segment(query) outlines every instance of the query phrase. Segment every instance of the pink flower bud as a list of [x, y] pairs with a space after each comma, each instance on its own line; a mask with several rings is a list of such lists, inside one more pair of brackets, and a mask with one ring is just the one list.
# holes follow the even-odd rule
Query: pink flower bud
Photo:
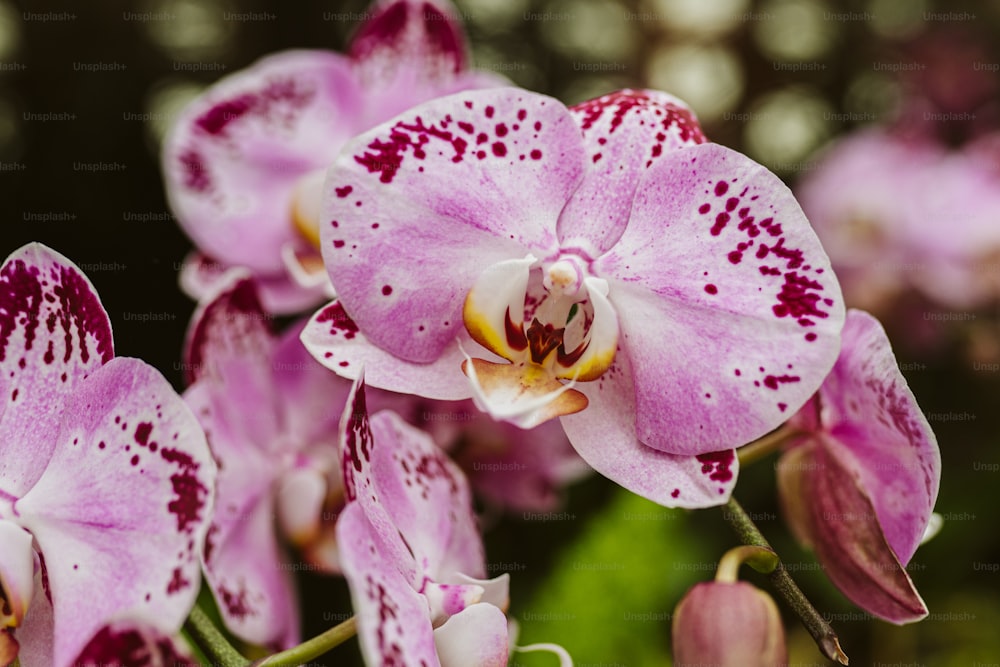
[[769, 595], [748, 583], [739, 581], [731, 583], [714, 581], [695, 585], [678, 605], [674, 616], [672, 630], [673, 653], [675, 667], [772, 667], [788, 665], [782, 621], [776, 605]]

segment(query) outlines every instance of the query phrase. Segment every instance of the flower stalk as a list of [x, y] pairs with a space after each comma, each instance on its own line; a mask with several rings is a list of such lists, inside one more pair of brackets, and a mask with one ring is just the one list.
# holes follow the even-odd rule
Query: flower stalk
[[[840, 646], [838, 637], [833, 629], [809, 601], [794, 581], [779, 559], [776, 566], [770, 575], [772, 585], [800, 619], [825, 657], [843, 665], [849, 665], [849, 659]], [[724, 516], [744, 544], [757, 547], [771, 548], [766, 539], [739, 503], [732, 496], [725, 506]]]
[[254, 663], [251, 667], [294, 667], [319, 657], [354, 636], [357, 630], [355, 617], [351, 617], [334, 627], [299, 645], [287, 650], [267, 657]]
[[225, 638], [199, 606], [194, 606], [185, 624], [185, 628], [203, 651], [213, 663], [225, 667], [244, 667], [250, 664], [249, 660], [239, 653]]

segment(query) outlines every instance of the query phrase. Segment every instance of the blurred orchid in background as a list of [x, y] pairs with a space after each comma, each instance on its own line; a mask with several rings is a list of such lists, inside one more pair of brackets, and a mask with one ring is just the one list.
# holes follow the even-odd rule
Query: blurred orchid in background
[[185, 261], [180, 278], [183, 289], [199, 301], [213, 290], [213, 286], [231, 267], [243, 267], [257, 278], [265, 311], [283, 314], [297, 312], [316, 305], [332, 294], [317, 250], [321, 188], [325, 170], [348, 139], [414, 105], [443, 94], [471, 88], [507, 84], [499, 76], [467, 70], [465, 38], [449, 4], [440, 0], [390, 0], [376, 4], [367, 22], [357, 30], [345, 55], [324, 51], [289, 51], [268, 56], [249, 68], [225, 77], [184, 109], [163, 145], [163, 170], [168, 198], [179, 223], [199, 249]]
[[0, 268], [0, 389], [4, 401], [0, 419], [0, 584], [2, 594], [0, 656], [17, 658], [24, 667], [43, 666], [69, 667], [106, 623], [127, 612], [147, 620], [152, 630], [169, 636], [178, 632], [194, 603], [200, 580], [200, 555], [213, 503], [216, 470], [196, 419], [158, 371], [136, 359], [114, 357], [110, 320], [89, 280], [67, 258], [40, 244], [30, 244], [13, 253]]

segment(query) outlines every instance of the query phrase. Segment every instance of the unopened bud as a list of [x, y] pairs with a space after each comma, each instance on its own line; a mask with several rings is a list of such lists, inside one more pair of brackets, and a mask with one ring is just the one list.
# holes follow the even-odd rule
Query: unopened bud
[[769, 595], [746, 582], [738, 581], [733, 583], [714, 581], [695, 585], [679, 603], [674, 616], [672, 628], [673, 653], [675, 667], [711, 665], [715, 667], [773, 667], [786, 666], [788, 661], [782, 620], [776, 605]]

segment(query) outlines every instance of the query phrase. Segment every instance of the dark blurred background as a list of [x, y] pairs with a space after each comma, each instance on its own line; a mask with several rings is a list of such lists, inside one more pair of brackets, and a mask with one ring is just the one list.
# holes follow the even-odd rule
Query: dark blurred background
[[[31, 241], [42, 241], [76, 261], [95, 284], [112, 319], [118, 355], [142, 357], [182, 390], [179, 353], [193, 305], [177, 288], [178, 267], [191, 247], [166, 208], [158, 162], [159, 141], [174, 112], [202, 88], [270, 52], [291, 48], [341, 49], [368, 6], [364, 0], [338, 2], [255, 0], [169, 0], [45, 3], [0, 1], [0, 255]], [[950, 146], [1000, 127], [1000, 1], [824, 0], [466, 0], [458, 2], [476, 64], [571, 104], [622, 87], [648, 86], [667, 90], [691, 102], [711, 139], [747, 153], [792, 183], [818, 166], [813, 154], [829, 141], [862, 125], [898, 123], [912, 115]], [[869, 619], [828, 586], [812, 558], [789, 542], [774, 500], [773, 459], [745, 471], [736, 493], [788, 561], [819, 608], [830, 616], [854, 665], [1000, 667], [1000, 588], [1000, 365], [973, 360], [962, 345], [968, 338], [955, 322], [932, 322], [942, 342], [930, 348], [911, 343], [902, 324], [887, 321], [904, 372], [939, 437], [945, 466], [938, 509], [945, 519], [940, 535], [918, 551], [909, 569], [932, 614], [923, 623], [901, 629]], [[664, 510], [622, 493], [600, 478], [571, 488], [564, 513], [550, 516], [486, 516], [491, 575], [510, 570], [514, 578], [511, 616], [521, 622], [524, 641], [562, 641], [581, 665], [668, 665], [670, 612], [687, 586], [712, 576], [711, 566], [733, 541], [718, 510], [693, 513]], [[314, 634], [342, 617], [349, 607], [342, 583], [305, 574], [306, 634]], [[826, 665], [794, 619], [788, 616], [793, 665]], [[998, 307], [972, 314], [996, 343]], [[347, 664], [354, 647], [332, 653], [325, 664]], [[933, 114], [909, 102], [920, 95], [936, 100]], [[517, 655], [515, 664], [550, 665], [552, 660]]]

